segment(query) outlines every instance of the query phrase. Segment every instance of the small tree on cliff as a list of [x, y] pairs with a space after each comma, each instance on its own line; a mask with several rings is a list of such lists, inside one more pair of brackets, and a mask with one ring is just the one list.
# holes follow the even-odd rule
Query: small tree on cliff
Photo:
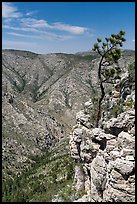
[[[97, 38], [97, 43], [94, 44], [93, 52], [94, 51], [96, 51], [101, 57], [99, 62], [98, 71], [98, 76], [99, 84], [101, 91], [101, 96], [99, 99], [98, 104], [97, 117], [96, 122], [96, 126], [97, 128], [99, 124], [99, 120], [101, 119], [101, 105], [102, 101], [104, 98], [105, 94], [104, 83], [113, 83], [113, 81], [116, 77], [116, 72], [117, 74], [120, 70], [119, 66], [118, 65], [118, 60], [120, 59], [121, 55], [121, 50], [122, 49], [118, 48], [123, 46], [123, 43], [126, 39], [122, 36], [126, 35], [124, 31], [121, 31], [117, 34], [111, 34], [111, 37], [107, 38], [105, 38], [105, 43], [104, 41], [103, 43], [101, 38]], [[110, 66], [114, 64], [118, 66], [113, 66], [113, 68]]]

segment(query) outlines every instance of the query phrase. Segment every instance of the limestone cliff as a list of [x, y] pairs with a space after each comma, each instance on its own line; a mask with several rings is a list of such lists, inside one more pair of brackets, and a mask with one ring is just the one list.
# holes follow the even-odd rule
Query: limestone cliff
[[[121, 81], [117, 81], [112, 91], [113, 94], [111, 96], [107, 96], [107, 100], [104, 100], [104, 104], [108, 105], [107, 106], [107, 110], [102, 115], [99, 128], [94, 128], [92, 122], [92, 114], [93, 106], [90, 100], [84, 104], [84, 110], [77, 113], [76, 118], [77, 123], [70, 134], [70, 146], [71, 156], [75, 162], [75, 171], [74, 184], [76, 192], [81, 192], [81, 197], [73, 202], [135, 202], [135, 111], [134, 107], [135, 103], [135, 94], [133, 89], [129, 89], [128, 93], [124, 98], [123, 95], [124, 95], [122, 90], [127, 90], [127, 86], [125, 85], [120, 89], [120, 85], [122, 80]], [[122, 109], [120, 113], [114, 114], [114, 109], [120, 105], [119, 102], [123, 103], [122, 104]]]

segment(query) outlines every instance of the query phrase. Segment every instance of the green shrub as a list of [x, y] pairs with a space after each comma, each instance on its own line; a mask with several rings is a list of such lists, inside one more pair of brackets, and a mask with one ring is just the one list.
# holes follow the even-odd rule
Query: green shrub
[[111, 111], [111, 113], [113, 117], [117, 117], [118, 115], [124, 111], [123, 108], [123, 103], [115, 105], [114, 105]]

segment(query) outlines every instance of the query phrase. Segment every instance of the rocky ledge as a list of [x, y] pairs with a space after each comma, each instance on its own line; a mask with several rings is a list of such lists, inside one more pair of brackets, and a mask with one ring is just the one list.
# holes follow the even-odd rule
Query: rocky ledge
[[80, 193], [81, 197], [73, 202], [135, 202], [135, 114], [134, 105], [118, 115], [118, 117], [113, 117], [108, 120], [102, 120], [99, 128], [94, 128], [91, 121], [92, 104], [90, 100], [84, 104], [84, 110], [77, 113], [76, 118], [77, 123], [70, 134], [70, 142], [69, 140], [71, 155], [75, 162], [75, 171], [74, 182], [75, 190]]

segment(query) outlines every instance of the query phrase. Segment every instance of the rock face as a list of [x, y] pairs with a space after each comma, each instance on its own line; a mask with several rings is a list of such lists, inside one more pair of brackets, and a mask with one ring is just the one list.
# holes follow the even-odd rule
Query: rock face
[[[116, 117], [108, 120], [105, 118], [101, 119], [99, 128], [94, 128], [91, 122], [90, 112], [92, 112], [91, 101], [85, 103], [84, 110], [77, 113], [76, 118], [77, 123], [70, 134], [70, 145], [71, 157], [74, 159], [76, 168], [75, 171], [75, 178], [74, 182], [76, 191], [84, 191], [84, 195], [80, 198], [73, 202], [135, 202], [135, 114], [134, 105], [133, 105], [125, 111], [121, 113]], [[119, 98], [120, 96], [113, 95], [113, 97]]]
[[109, 132], [114, 134], [117, 135], [118, 135], [119, 131], [120, 133], [122, 129], [130, 133], [133, 132], [134, 135], [134, 129], [135, 117], [134, 119], [135, 115], [135, 109], [132, 110], [129, 110], [125, 112], [121, 113], [121, 115], [116, 118], [113, 118], [108, 121], [103, 123], [103, 128], [104, 126], [105, 131], [109, 131]]

